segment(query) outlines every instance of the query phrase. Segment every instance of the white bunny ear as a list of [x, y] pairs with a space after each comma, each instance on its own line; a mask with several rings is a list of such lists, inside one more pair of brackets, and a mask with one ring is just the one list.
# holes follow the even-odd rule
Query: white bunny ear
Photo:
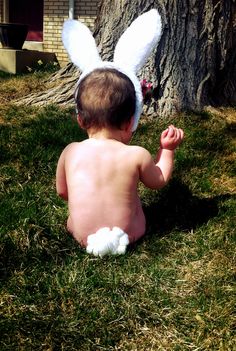
[[161, 24], [161, 17], [156, 9], [153, 9], [145, 13], [140, 16], [135, 20], [132, 23], [122, 35], [119, 40], [116, 46], [114, 54], [114, 60], [115, 64], [125, 68], [128, 70], [131, 70], [136, 73], [145, 63], [147, 59], [151, 52], [156, 46], [161, 34], [162, 25]]
[[95, 41], [88, 27], [82, 23], [78, 21], [74, 20], [68, 20], [64, 22], [62, 33], [62, 39], [64, 46], [68, 53], [72, 61], [82, 72], [90, 67], [95, 66], [102, 61], [99, 55]]

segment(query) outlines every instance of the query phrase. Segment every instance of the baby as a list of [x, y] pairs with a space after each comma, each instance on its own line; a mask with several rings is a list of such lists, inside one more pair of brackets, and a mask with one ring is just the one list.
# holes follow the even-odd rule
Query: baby
[[135, 110], [135, 92], [133, 84], [126, 75], [113, 68], [100, 68], [93, 71], [83, 78], [77, 87], [76, 94], [76, 100], [78, 111], [78, 124], [87, 131], [88, 139], [81, 142], [73, 142], [66, 147], [59, 158], [56, 175], [56, 186], [58, 194], [68, 202], [69, 214], [67, 225], [68, 230], [81, 245], [94, 254], [102, 256], [108, 253], [124, 253], [127, 245], [134, 242], [145, 234], [145, 218], [137, 191], [139, 180], [148, 188], [159, 189], [166, 185], [171, 176], [174, 162], [174, 152], [183, 139], [183, 131], [172, 126], [162, 132], [160, 139], [160, 148], [154, 161], [148, 151], [142, 147], [129, 145], [132, 135], [133, 118]]

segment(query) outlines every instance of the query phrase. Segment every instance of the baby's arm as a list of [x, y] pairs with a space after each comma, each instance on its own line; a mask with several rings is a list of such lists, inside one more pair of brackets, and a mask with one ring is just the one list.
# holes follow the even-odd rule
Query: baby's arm
[[165, 186], [168, 182], [172, 174], [174, 163], [174, 152], [178, 145], [182, 142], [184, 134], [182, 130], [174, 127], [175, 126], [170, 126], [169, 128], [162, 132], [160, 140], [160, 148], [157, 154], [156, 161], [153, 161], [150, 154], [145, 150], [146, 155], [143, 155], [143, 158], [140, 175], [141, 181], [148, 187], [153, 189], [157, 189]]
[[184, 136], [182, 129], [175, 128], [172, 124], [171, 126], [162, 132], [160, 140], [160, 148], [157, 154], [156, 160], [156, 164], [160, 169], [162, 172], [165, 183], [167, 183], [172, 175], [174, 163], [174, 152], [175, 150], [179, 145], [182, 141]]
[[56, 175], [56, 188], [58, 195], [64, 199], [66, 202], [68, 199], [68, 192], [66, 180], [65, 165], [65, 150], [64, 150], [61, 155], [58, 162], [57, 166]]

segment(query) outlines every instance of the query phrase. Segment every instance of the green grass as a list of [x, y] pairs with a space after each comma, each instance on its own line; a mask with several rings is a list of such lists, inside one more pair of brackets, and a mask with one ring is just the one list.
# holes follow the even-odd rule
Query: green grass
[[[87, 255], [67, 233], [65, 229], [67, 214], [66, 204], [57, 197], [55, 189], [55, 171], [58, 158], [65, 145], [75, 140], [84, 140], [85, 134], [78, 128], [72, 111], [52, 106], [42, 109], [31, 107], [18, 107], [8, 103], [0, 106], [0, 223], [1, 289], [0, 350], [7, 350], [170, 350], [233, 350], [235, 345], [234, 328], [235, 284], [235, 152], [234, 130], [236, 110], [225, 109], [199, 114], [183, 114], [171, 122], [185, 129], [185, 141], [176, 153], [175, 172], [169, 185], [159, 192], [148, 190], [140, 185], [140, 192], [147, 219], [147, 235], [138, 243], [129, 249], [126, 255], [114, 257], [97, 258]], [[155, 119], [151, 121], [143, 120], [132, 141], [149, 149], [155, 155], [160, 133], [171, 121]], [[5, 84], [8, 79], [8, 90], [11, 78], [3, 78]]]

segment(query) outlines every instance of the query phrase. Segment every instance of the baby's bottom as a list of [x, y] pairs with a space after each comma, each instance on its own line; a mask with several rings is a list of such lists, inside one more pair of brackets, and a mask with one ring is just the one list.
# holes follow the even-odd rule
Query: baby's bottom
[[[141, 202], [138, 197], [137, 210], [134, 217], [132, 222], [125, 228], [125, 232], [122, 228], [116, 227], [111, 228], [105, 227], [101, 228], [94, 233], [89, 233], [83, 238], [78, 238], [74, 229], [73, 223], [70, 216], [68, 217], [67, 224], [67, 229], [75, 239], [79, 242], [81, 246], [87, 249], [87, 252], [92, 253], [96, 255], [102, 256], [108, 253], [125, 253], [127, 244], [133, 243], [141, 238], [145, 233], [146, 226], [146, 222], [144, 214], [142, 209]], [[118, 249], [119, 245], [123, 247]], [[125, 248], [122, 246], [125, 245]]]
[[146, 220], [142, 207], [141, 201], [137, 195], [137, 205], [135, 214], [129, 229], [127, 231], [129, 234], [129, 239], [130, 243], [133, 243], [140, 239], [140, 238], [144, 236], [146, 229]]
[[[86, 247], [87, 252], [101, 257], [107, 254], [124, 254], [129, 243], [129, 239], [128, 234], [118, 227], [114, 227], [111, 229], [107, 227], [103, 227], [96, 232], [87, 236], [86, 240], [81, 240], [80, 243], [82, 247]], [[72, 222], [70, 217], [68, 217], [67, 224], [67, 229], [74, 238]]]

